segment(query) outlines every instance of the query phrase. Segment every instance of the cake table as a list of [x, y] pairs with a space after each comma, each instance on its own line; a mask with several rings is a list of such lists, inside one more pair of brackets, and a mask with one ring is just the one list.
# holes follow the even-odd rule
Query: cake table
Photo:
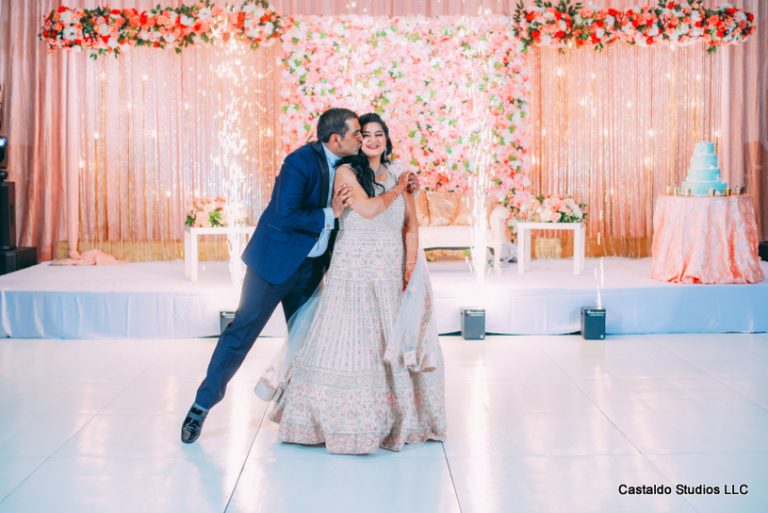
[[751, 195], [705, 197], [661, 196], [657, 198], [653, 216], [652, 279], [678, 283], [755, 283], [764, 279], [758, 255], [758, 233]]

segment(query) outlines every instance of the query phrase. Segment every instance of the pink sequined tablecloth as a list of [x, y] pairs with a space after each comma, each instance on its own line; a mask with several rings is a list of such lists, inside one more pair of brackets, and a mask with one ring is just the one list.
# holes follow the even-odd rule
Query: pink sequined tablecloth
[[758, 233], [751, 195], [705, 197], [661, 196], [657, 198], [653, 217], [652, 278], [662, 281], [681, 283], [755, 283], [764, 279], [758, 255]]

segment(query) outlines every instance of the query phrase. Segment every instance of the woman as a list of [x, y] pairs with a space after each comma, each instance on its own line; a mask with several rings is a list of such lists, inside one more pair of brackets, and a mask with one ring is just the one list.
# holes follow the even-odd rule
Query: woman
[[[292, 321], [289, 327], [288, 350], [281, 355], [286, 372], [273, 369], [271, 379], [277, 391], [270, 419], [280, 423], [279, 436], [280, 441], [304, 444], [325, 444], [329, 453], [366, 454], [380, 447], [399, 451], [404, 444], [445, 438], [445, 415], [442, 356], [431, 320], [431, 292], [423, 256], [418, 247], [418, 231], [414, 197], [403, 193], [408, 173], [389, 161], [392, 146], [386, 125], [376, 113], [360, 116], [363, 138], [361, 156], [343, 159], [337, 168], [334, 184], [335, 191], [345, 185], [353, 191], [350, 207], [339, 219], [339, 229], [325, 283]], [[271, 378], [263, 378], [256, 390], [269, 383]]]

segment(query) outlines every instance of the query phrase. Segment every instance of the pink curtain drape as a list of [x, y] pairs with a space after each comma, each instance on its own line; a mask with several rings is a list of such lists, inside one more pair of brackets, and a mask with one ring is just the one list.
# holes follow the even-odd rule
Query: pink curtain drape
[[69, 99], [74, 93], [68, 87], [67, 75], [70, 61], [66, 59], [51, 59], [42, 45], [36, 40], [43, 14], [58, 5], [59, 1], [45, 0], [30, 2], [3, 0], [0, 4], [0, 68], [4, 109], [1, 132], [9, 138], [8, 180], [15, 182], [18, 246], [37, 246], [41, 260], [51, 259], [58, 240], [66, 237], [66, 206], [69, 183], [66, 166], [71, 160], [72, 141], [68, 137], [69, 122], [74, 114]]
[[[32, 2], [0, 0], [0, 71], [4, 109], [2, 130], [10, 139], [9, 176], [17, 186], [17, 214], [19, 245], [37, 245], [42, 260], [54, 257], [59, 240], [76, 240], [80, 237], [81, 205], [88, 190], [79, 178], [83, 154], [81, 135], [88, 125], [81, 115], [87, 107], [80, 105], [82, 77], [75, 74], [85, 57], [81, 54], [67, 53], [49, 54], [37, 37], [44, 13], [63, 3], [88, 7], [99, 5], [149, 7], [158, 4], [156, 0], [75, 1], [39, 0]], [[755, 13], [758, 30], [746, 44], [723, 49], [721, 164], [730, 182], [744, 183], [753, 196], [762, 238], [768, 237], [768, 3], [763, 0], [732, 0], [734, 4]], [[318, 14], [334, 15], [345, 14], [404, 16], [415, 15], [435, 16], [442, 15], [512, 14], [517, 0], [320, 0], [309, 2], [301, 0], [277, 0], [272, 3], [279, 12], [295, 15]], [[644, 3], [632, 0], [592, 0], [591, 5], [624, 8]], [[276, 137], [271, 125], [264, 127], [259, 151], [266, 155], [271, 149], [260, 147]], [[169, 5], [181, 4], [181, 0], [166, 0]], [[175, 155], [181, 155], [180, 148], [174, 148]], [[270, 177], [275, 169], [265, 171]], [[716, 0], [705, 2], [715, 6]]]

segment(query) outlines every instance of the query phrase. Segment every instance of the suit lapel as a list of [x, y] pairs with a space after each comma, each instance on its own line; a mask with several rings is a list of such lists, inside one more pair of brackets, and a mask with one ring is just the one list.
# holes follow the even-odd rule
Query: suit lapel
[[326, 206], [330, 184], [330, 175], [326, 157], [321, 142], [315, 142], [312, 146], [313, 149], [318, 162], [321, 174], [320, 203], [323, 208]]

